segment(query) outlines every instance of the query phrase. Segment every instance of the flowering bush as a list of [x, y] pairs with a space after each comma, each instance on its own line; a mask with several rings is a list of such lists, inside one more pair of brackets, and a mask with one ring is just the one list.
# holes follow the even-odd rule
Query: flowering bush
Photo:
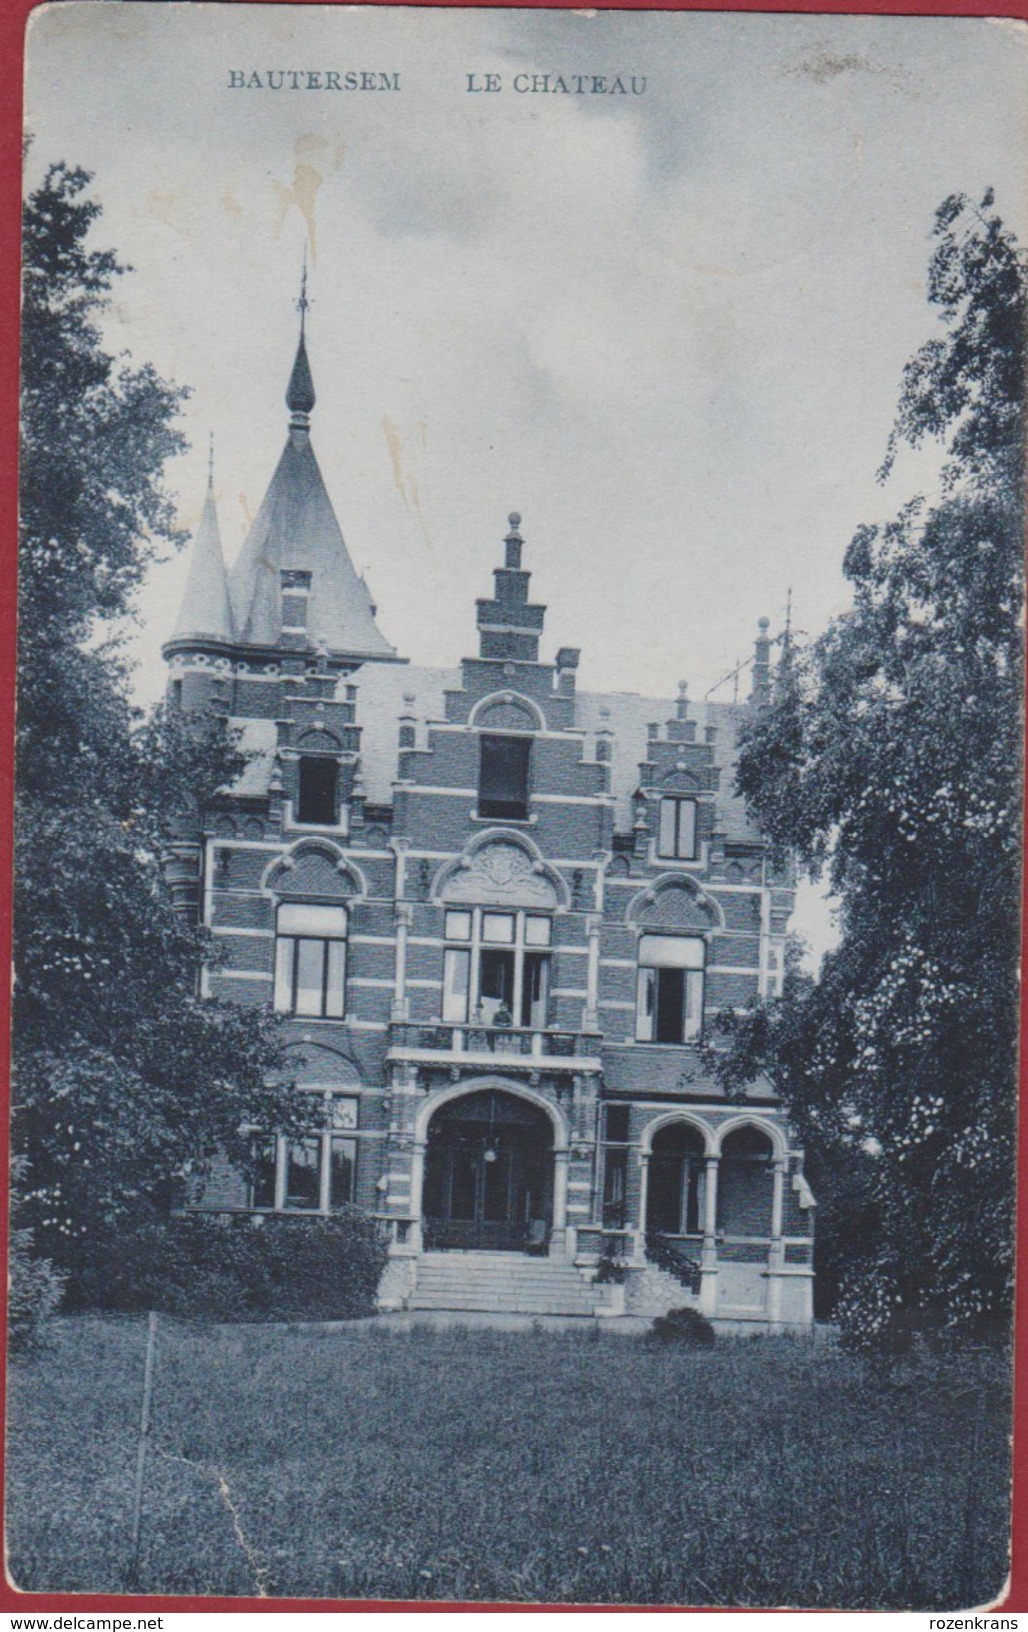
[[28, 1350], [40, 1346], [45, 1339], [47, 1325], [61, 1303], [65, 1280], [48, 1259], [33, 1256], [32, 1230], [21, 1228], [11, 1232], [8, 1302], [8, 1328], [11, 1349]]

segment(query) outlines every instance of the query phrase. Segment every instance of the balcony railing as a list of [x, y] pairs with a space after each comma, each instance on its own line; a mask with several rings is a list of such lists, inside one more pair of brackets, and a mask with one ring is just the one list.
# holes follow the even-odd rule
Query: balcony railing
[[569, 1066], [580, 1067], [584, 1061], [598, 1059], [601, 1044], [598, 1036], [569, 1031], [462, 1024], [400, 1022], [390, 1026], [389, 1053], [394, 1058], [429, 1056], [466, 1057], [478, 1063], [501, 1057], [510, 1065], [524, 1064], [530, 1066], [544, 1060], [552, 1067], [565, 1060]]

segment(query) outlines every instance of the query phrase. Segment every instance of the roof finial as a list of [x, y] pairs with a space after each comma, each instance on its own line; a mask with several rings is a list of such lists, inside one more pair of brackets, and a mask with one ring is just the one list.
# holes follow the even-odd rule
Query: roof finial
[[213, 486], [214, 450], [214, 435], [213, 430], [209, 430], [209, 437], [208, 460], [208, 488], [212, 490]]
[[305, 316], [310, 304], [307, 292], [308, 273], [307, 268], [307, 247], [305, 239], [303, 250], [300, 295], [296, 304], [301, 316], [301, 338], [303, 338], [305, 330]]
[[304, 249], [299, 299], [296, 303], [301, 319], [298, 347], [286, 395], [286, 402], [291, 414], [291, 427], [295, 430], [306, 430], [309, 425], [309, 416], [315, 404], [315, 393], [305, 345], [305, 317], [311, 303], [307, 290], [306, 243]]

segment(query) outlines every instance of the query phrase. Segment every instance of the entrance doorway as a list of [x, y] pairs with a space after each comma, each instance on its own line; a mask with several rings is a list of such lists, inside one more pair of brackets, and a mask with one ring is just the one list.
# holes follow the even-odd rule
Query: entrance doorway
[[551, 1121], [542, 1110], [515, 1095], [492, 1089], [469, 1093], [442, 1106], [429, 1123], [423, 1197], [423, 1223], [425, 1246], [435, 1248], [546, 1252], [552, 1220], [553, 1135]]

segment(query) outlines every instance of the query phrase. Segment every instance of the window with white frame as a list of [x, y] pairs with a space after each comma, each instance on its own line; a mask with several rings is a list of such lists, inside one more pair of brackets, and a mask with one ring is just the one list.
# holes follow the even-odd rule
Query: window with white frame
[[701, 1034], [704, 996], [705, 942], [699, 937], [645, 934], [639, 940], [636, 1038], [639, 1042], [680, 1043], [696, 1040]]
[[695, 800], [690, 798], [665, 797], [660, 800], [658, 846], [658, 854], [661, 858], [691, 860], [696, 859], [696, 828], [697, 805]]
[[328, 1213], [347, 1205], [353, 1199], [356, 1164], [356, 1140], [351, 1136], [358, 1124], [358, 1100], [325, 1093], [325, 1125], [322, 1131], [297, 1142], [283, 1138], [255, 1136], [250, 1205], [257, 1210]]
[[477, 1020], [486, 1025], [511, 1025], [539, 1029], [547, 1024], [551, 973], [552, 919], [544, 914], [477, 907], [445, 910], [443, 1021], [458, 1023]]
[[342, 1018], [345, 1010], [345, 981], [347, 916], [345, 907], [296, 902], [281, 903], [277, 909], [274, 1007], [279, 1011], [314, 1018]]

